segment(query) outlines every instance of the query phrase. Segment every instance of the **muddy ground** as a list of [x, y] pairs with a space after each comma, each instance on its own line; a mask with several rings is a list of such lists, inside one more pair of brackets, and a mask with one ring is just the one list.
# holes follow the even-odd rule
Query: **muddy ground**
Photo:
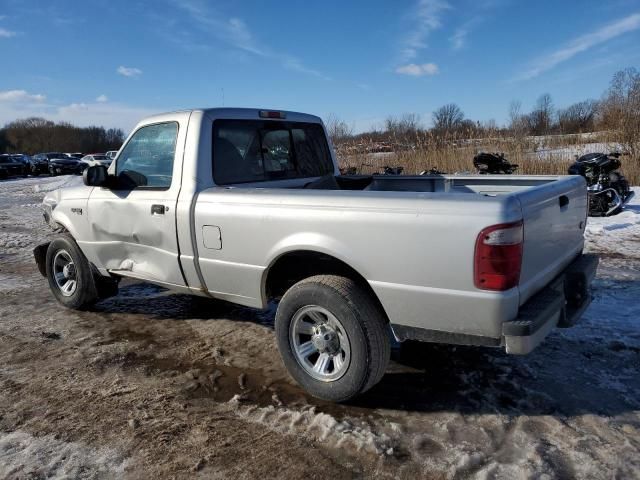
[[[274, 307], [265, 312], [175, 294], [148, 285], [124, 282], [117, 297], [101, 302], [90, 312], [68, 311], [56, 303], [32, 261], [31, 248], [48, 235], [38, 207], [45, 192], [73, 181], [74, 177], [40, 178], [0, 181], [0, 478], [196, 478], [550, 478], [640, 478], [640, 238], [633, 227], [604, 228], [588, 244], [604, 254], [595, 287], [595, 300], [581, 323], [572, 329], [554, 332], [541, 347], [527, 357], [509, 357], [499, 350], [410, 344], [394, 349], [392, 366], [380, 384], [350, 405], [333, 405], [311, 399], [289, 379], [279, 358], [273, 334]], [[619, 235], [624, 248], [617, 251], [611, 235]]]

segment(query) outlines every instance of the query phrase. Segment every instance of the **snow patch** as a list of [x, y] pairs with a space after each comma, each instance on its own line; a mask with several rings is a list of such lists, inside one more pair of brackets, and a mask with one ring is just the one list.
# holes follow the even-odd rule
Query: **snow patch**
[[394, 447], [388, 435], [375, 433], [367, 423], [361, 420], [361, 425], [357, 425], [356, 421], [338, 420], [327, 413], [317, 412], [315, 406], [308, 406], [298, 410], [293, 410], [283, 407], [267, 406], [269, 407], [245, 406], [241, 405], [239, 399], [234, 397], [228, 403], [239, 417], [249, 422], [263, 425], [271, 430], [282, 434], [301, 435], [311, 440], [319, 442], [335, 448], [346, 448], [380, 455], [385, 454], [392, 455]]
[[5, 478], [82, 478], [86, 479], [120, 477], [124, 474], [127, 461], [113, 449], [103, 448], [98, 449], [76, 442], [66, 442], [55, 439], [53, 435], [47, 435], [43, 437], [35, 437], [25, 432], [16, 431], [8, 433], [0, 431], [0, 477]]
[[605, 254], [622, 256], [636, 259], [640, 259], [640, 186], [631, 188], [635, 193], [635, 197], [627, 204], [622, 212], [616, 215], [608, 217], [589, 217], [585, 231], [585, 244], [587, 251]]

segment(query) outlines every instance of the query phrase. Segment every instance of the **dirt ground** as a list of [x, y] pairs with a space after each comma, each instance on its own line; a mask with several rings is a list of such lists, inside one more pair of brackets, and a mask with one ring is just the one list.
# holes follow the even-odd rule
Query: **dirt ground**
[[604, 254], [595, 287], [595, 300], [581, 323], [572, 329], [554, 332], [534, 353], [525, 357], [508, 356], [498, 349], [449, 347], [409, 344], [394, 349], [392, 366], [378, 387], [349, 405], [333, 405], [311, 399], [288, 378], [277, 351], [272, 327], [275, 307], [265, 312], [170, 293], [157, 287], [123, 281], [119, 296], [102, 302], [89, 312], [69, 311], [56, 303], [34, 264], [30, 249], [49, 235], [38, 207], [45, 192], [76, 180], [72, 177], [41, 178], [0, 181], [0, 478], [8, 478], [320, 478], [597, 478], [640, 479], [640, 236], [624, 227], [601, 231], [619, 235], [623, 253], [594, 239], [588, 247]]

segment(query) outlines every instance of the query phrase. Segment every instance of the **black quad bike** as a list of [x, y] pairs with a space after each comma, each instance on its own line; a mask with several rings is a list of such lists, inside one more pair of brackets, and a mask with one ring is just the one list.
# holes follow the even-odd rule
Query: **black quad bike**
[[589, 216], [610, 216], [619, 213], [624, 205], [634, 196], [634, 192], [630, 190], [628, 182], [619, 170], [621, 163], [620, 159], [621, 153], [617, 152], [610, 153], [589, 153], [581, 156], [568, 168], [568, 173], [572, 175], [581, 175], [586, 179], [587, 183], [589, 202]]
[[505, 159], [504, 153], [491, 153], [481, 152], [474, 156], [473, 161], [474, 166], [479, 174], [511, 174], [518, 168], [518, 164], [513, 164]]

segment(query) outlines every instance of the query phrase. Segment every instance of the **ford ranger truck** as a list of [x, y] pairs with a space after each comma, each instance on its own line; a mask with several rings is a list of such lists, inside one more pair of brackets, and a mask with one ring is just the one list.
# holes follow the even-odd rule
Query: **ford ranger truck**
[[259, 309], [278, 301], [274, 329], [282, 359], [291, 376], [315, 397], [343, 402], [373, 387], [382, 377], [389, 362], [391, 342], [408, 340], [504, 348], [510, 354], [528, 354], [556, 327], [569, 327], [577, 321], [591, 301], [589, 288], [597, 267], [597, 257], [583, 254], [588, 192], [581, 176], [467, 175], [396, 176], [386, 175], [341, 175], [321, 118], [301, 113], [252, 109], [217, 108], [180, 111], [149, 117], [136, 126], [110, 166], [91, 166], [83, 172], [84, 184], [49, 192], [43, 202], [45, 219], [59, 235], [34, 250], [36, 260], [56, 299], [67, 308], [86, 309], [100, 299], [117, 294], [119, 279], [130, 278], [159, 285], [173, 291], [223, 300]]

